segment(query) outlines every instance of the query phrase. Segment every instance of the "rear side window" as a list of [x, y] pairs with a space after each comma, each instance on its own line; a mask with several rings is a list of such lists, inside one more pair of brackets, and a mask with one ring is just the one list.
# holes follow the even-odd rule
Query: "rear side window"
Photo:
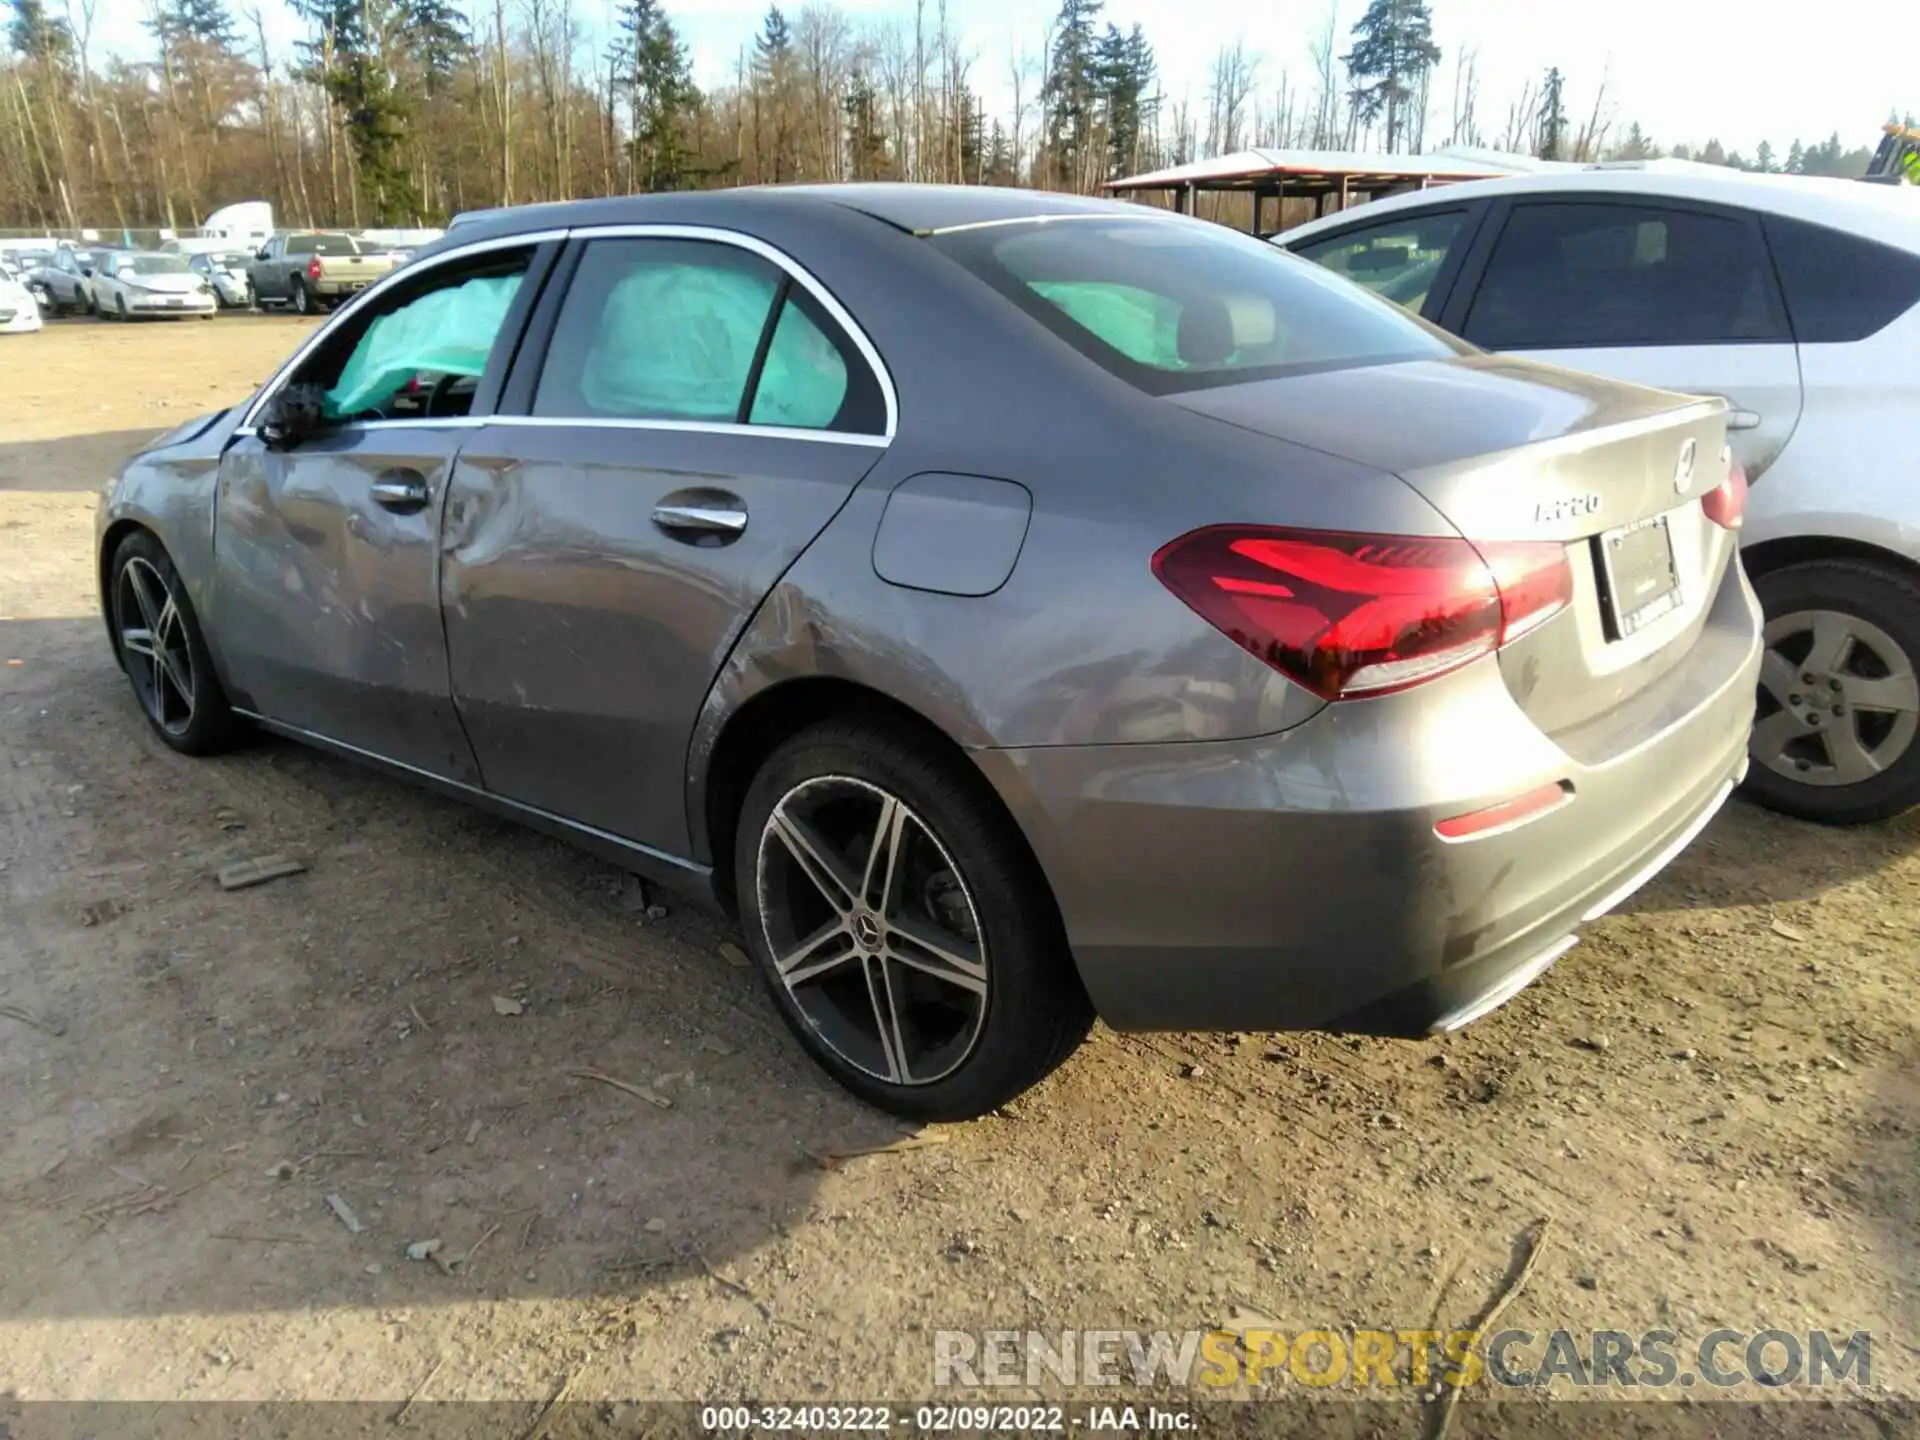
[[986, 227], [935, 234], [930, 242], [1098, 364], [1150, 393], [1162, 394], [1312, 370], [1440, 357], [1458, 353], [1453, 343], [1396, 310], [1270, 245], [1214, 226], [1163, 220], [1120, 218]]
[[588, 242], [556, 320], [531, 409], [536, 416], [671, 420], [878, 433], [884, 430], [884, 405], [874, 373], [819, 304], [772, 262], [739, 247], [715, 242], [638, 238]]
[[1464, 325], [1465, 337], [1489, 349], [1678, 345], [1788, 339], [1777, 288], [1757, 225], [1751, 219], [1623, 203], [1542, 203], [1515, 205], [1493, 251]]
[[1841, 343], [1862, 340], [1881, 329], [1920, 302], [1920, 256], [1821, 225], [1770, 215], [1762, 221], [1779, 275], [1796, 339], [1803, 343]]
[[1456, 210], [1397, 217], [1383, 223], [1290, 248], [1297, 254], [1418, 314], [1437, 276], [1460, 237], [1467, 218], [1466, 211]]

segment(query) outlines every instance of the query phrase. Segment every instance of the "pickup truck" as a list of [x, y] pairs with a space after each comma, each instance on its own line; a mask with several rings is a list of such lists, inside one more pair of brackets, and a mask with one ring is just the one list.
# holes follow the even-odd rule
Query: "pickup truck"
[[300, 314], [310, 314], [332, 306], [390, 272], [399, 260], [389, 252], [369, 250], [353, 237], [341, 232], [293, 232], [274, 235], [259, 251], [247, 269], [256, 303], [262, 307], [287, 305]]

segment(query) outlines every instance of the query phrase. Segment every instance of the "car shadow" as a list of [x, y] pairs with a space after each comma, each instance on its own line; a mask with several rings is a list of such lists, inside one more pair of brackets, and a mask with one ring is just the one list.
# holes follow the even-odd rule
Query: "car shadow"
[[1875, 824], [1846, 827], [1823, 826], [1782, 816], [1736, 795], [1701, 835], [1664, 870], [1614, 912], [1620, 915], [1690, 909], [1719, 909], [1813, 899], [1839, 887], [1870, 879], [1913, 852], [1920, 843], [1920, 811]]
[[[815, 1211], [817, 1187], [845, 1154], [898, 1141], [903, 1128], [828, 1082], [786, 1033], [729, 923], [560, 843], [343, 760], [269, 737], [224, 758], [195, 761], [169, 751], [148, 731], [92, 617], [0, 623], [0, 1094], [1, 1321], [624, 1295], [694, 1279], [723, 1284]], [[222, 889], [222, 867], [277, 854], [306, 869], [252, 889]]]
[[164, 426], [84, 434], [58, 438], [0, 443], [0, 491], [87, 492], [98, 490], [129, 458], [171, 427]]

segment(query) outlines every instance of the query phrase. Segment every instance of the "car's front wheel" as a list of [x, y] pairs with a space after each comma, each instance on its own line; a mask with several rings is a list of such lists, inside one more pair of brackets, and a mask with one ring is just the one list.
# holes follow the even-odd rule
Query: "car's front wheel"
[[1920, 675], [1920, 584], [1889, 568], [1858, 560], [1800, 563], [1761, 575], [1754, 584], [1766, 617], [1764, 657], [1747, 789], [1764, 804], [1792, 816], [1834, 825], [1881, 820], [1920, 802]]
[[220, 685], [190, 601], [173, 564], [158, 540], [146, 532], [135, 532], [123, 541], [114, 555], [110, 590], [115, 643], [123, 666], [151, 729], [167, 746], [189, 755], [207, 755], [230, 749], [247, 737], [247, 723], [233, 712]]
[[883, 1109], [919, 1120], [958, 1120], [983, 1115], [1032, 1086], [1072, 1052], [1091, 1026], [1092, 1010], [1071, 963], [1057, 910], [1020, 836], [977, 774], [911, 730], [879, 719], [826, 721], [790, 739], [768, 758], [748, 790], [734, 856], [742, 923], [777, 1008], [814, 1058], [846, 1087]]

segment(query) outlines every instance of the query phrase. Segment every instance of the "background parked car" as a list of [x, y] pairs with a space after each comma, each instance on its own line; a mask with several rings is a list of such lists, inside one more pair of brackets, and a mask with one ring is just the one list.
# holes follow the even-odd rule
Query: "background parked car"
[[262, 306], [285, 304], [303, 315], [328, 308], [390, 272], [397, 263], [386, 251], [370, 252], [345, 232], [294, 232], [275, 236], [259, 250], [249, 270], [255, 300]]
[[188, 269], [211, 285], [220, 308], [247, 308], [253, 303], [249, 269], [252, 259], [251, 253], [243, 249], [228, 249], [220, 251], [195, 253], [188, 260]]
[[1748, 788], [1759, 800], [1795, 816], [1835, 823], [1875, 820], [1920, 802], [1920, 468], [1912, 459], [1920, 413], [1920, 205], [1912, 191], [1840, 181], [1749, 175], [1716, 167], [1665, 161], [1481, 181], [1386, 200], [1289, 230], [1276, 243], [1364, 285], [1479, 345], [1598, 374], [1728, 400], [1730, 442], [1752, 485], [1742, 553], [1767, 613], [1768, 660], [1762, 677]]
[[189, 271], [187, 257], [162, 252], [115, 252], [103, 261], [94, 278], [96, 306], [101, 317], [124, 320], [145, 316], [168, 316], [178, 318], [196, 314], [210, 319], [217, 308], [214, 290], [204, 277]]
[[18, 276], [8, 266], [0, 274], [0, 334], [15, 334], [36, 331], [42, 328], [43, 322], [38, 303]]
[[114, 252], [108, 246], [79, 247], [61, 246], [48, 260], [36, 277], [43, 287], [54, 314], [95, 310], [97, 302], [95, 283], [96, 273], [104, 257]]

